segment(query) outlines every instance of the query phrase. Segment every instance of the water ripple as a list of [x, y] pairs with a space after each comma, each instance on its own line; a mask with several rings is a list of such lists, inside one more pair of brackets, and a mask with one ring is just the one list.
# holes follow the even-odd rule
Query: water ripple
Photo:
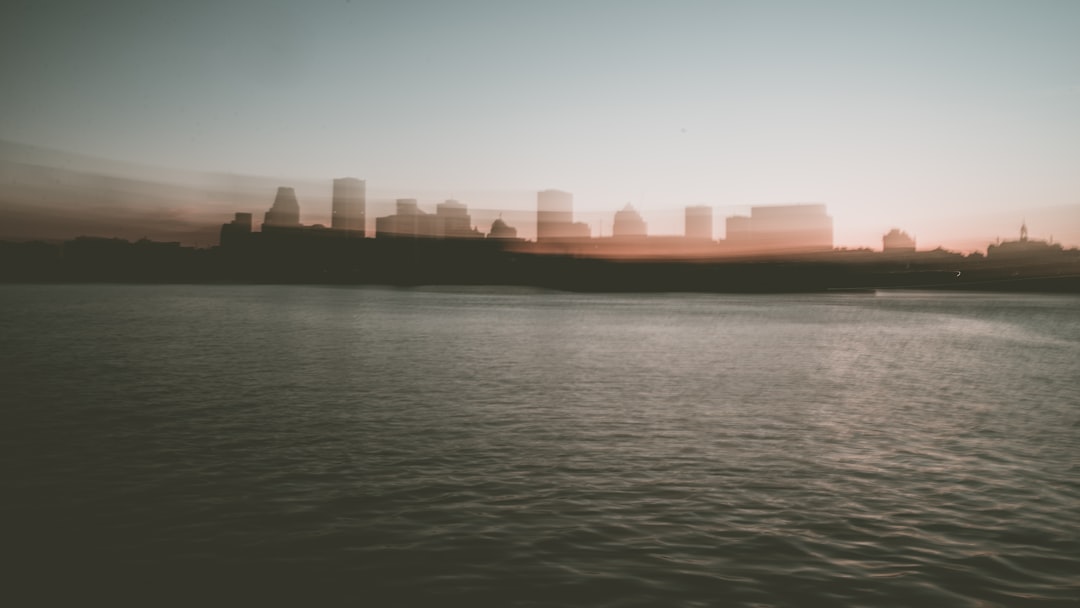
[[1080, 414], [1074, 371], [1080, 348], [1075, 298], [1031, 296], [779, 297], [621, 296], [277, 287], [3, 286], [3, 437], [7, 461], [5, 518], [9, 553], [20, 556], [16, 579], [61, 592], [43, 581], [61, 579], [161, 600], [160, 588], [179, 589], [177, 599], [223, 588], [246, 601], [331, 599], [376, 605], [611, 606], [801, 606], [810, 605], [1073, 606], [1080, 595]]

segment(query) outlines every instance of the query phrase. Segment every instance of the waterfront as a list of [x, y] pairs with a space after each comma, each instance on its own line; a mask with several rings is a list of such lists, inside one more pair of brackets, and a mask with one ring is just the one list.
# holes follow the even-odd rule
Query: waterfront
[[5, 398], [3, 438], [9, 457], [7, 520], [23, 576], [47, 585], [89, 573], [104, 593], [176, 577], [193, 593], [227, 584], [240, 595], [296, 585], [370, 604], [606, 605], [1072, 605], [1080, 594], [1080, 402], [1080, 297], [890, 292], [840, 295], [587, 295], [519, 289], [409, 289], [285, 286], [3, 285], [0, 290]]

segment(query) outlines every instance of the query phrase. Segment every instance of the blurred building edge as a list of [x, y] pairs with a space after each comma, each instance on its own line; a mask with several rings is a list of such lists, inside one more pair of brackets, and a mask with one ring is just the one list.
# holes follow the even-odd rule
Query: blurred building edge
[[264, 226], [288, 227], [300, 227], [299, 217], [300, 210], [294, 189], [290, 187], [279, 187], [273, 204], [264, 216]]
[[588, 224], [574, 221], [573, 210], [573, 194], [563, 191], [550, 189], [538, 192], [537, 197], [537, 241], [560, 241], [580, 239], [587, 239], [591, 237], [591, 231]]
[[713, 238], [713, 217], [712, 208], [707, 206], [687, 206], [685, 209], [685, 229], [684, 234], [686, 238], [711, 241]]
[[647, 225], [640, 213], [628, 203], [622, 210], [616, 212], [614, 218], [612, 236], [618, 238], [642, 238], [647, 236]]
[[[251, 257], [282, 255], [304, 255], [303, 246], [316, 241], [363, 240], [364, 181], [352, 178], [343, 178], [334, 181], [334, 221], [343, 228], [333, 229], [320, 224], [305, 226], [299, 220], [300, 210], [294, 188], [282, 186], [278, 188], [271, 208], [265, 213], [263, 222], [258, 232], [253, 232], [253, 213], [236, 212], [233, 220], [222, 225], [220, 232], [220, 246], [230, 260]], [[338, 251], [344, 255], [344, 249]]]
[[490, 231], [487, 236], [488, 239], [513, 240], [517, 240], [517, 230], [507, 224], [500, 218], [497, 218], [492, 224]]
[[915, 251], [916, 247], [915, 239], [903, 231], [893, 228], [888, 233], [883, 236], [883, 252], [888, 253], [911, 253]]
[[810, 253], [831, 251], [833, 247], [833, 222], [823, 203], [761, 206], [752, 207], [750, 216], [733, 216], [726, 219], [726, 237], [723, 244], [726, 249], [733, 252], [777, 253]]
[[366, 224], [366, 186], [365, 181], [355, 178], [347, 177], [333, 180], [332, 210], [331, 229], [346, 231], [360, 237], [365, 236]]
[[420, 210], [415, 199], [397, 199], [396, 204], [396, 213], [392, 215], [376, 218], [376, 238], [434, 238], [438, 239], [483, 238], [482, 234], [471, 226], [471, 218], [467, 211], [466, 205], [451, 199], [437, 205], [436, 214], [430, 214]]
[[573, 197], [571, 193], [552, 189], [537, 192], [537, 227], [536, 232], [538, 241], [554, 238], [564, 238], [570, 236], [568, 227], [573, 224]]

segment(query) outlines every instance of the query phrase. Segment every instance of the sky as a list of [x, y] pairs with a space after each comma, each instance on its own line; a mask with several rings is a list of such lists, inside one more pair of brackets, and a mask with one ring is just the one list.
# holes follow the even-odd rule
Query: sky
[[724, 218], [756, 205], [819, 202], [829, 206], [838, 246], [881, 248], [881, 235], [895, 226], [915, 235], [921, 248], [977, 249], [995, 237], [1014, 238], [1025, 220], [1032, 236], [1080, 246], [1080, 3], [1074, 0], [800, 1], [391, 1], [277, 2], [268, 0], [96, 2], [36, 1], [4, 3], [0, 44], [0, 140], [181, 171], [260, 176], [297, 187], [304, 223], [328, 222], [330, 179], [347, 175], [366, 179], [370, 199], [417, 198], [426, 208], [453, 197], [476, 209], [533, 210], [537, 191], [553, 187], [573, 193], [579, 217], [609, 235], [613, 213], [629, 202], [641, 211], [652, 233], [680, 234], [685, 205], [712, 205], [721, 237]]

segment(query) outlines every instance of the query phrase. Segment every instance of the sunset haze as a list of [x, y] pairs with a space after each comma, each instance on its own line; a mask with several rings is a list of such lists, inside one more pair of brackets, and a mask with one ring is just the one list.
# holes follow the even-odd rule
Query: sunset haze
[[[330, 223], [331, 180], [349, 175], [366, 181], [370, 217], [387, 212], [397, 197], [415, 197], [427, 209], [450, 197], [468, 204], [475, 217], [490, 222], [502, 211], [531, 216], [538, 191], [554, 188], [573, 193], [577, 221], [588, 222], [594, 235], [610, 234], [614, 213], [631, 203], [655, 234], [682, 234], [686, 206], [712, 206], [715, 238], [723, 238], [723, 219], [765, 204], [824, 203], [835, 220], [835, 246], [880, 248], [882, 235], [896, 227], [917, 237], [920, 248], [983, 249], [996, 238], [1014, 238], [1025, 220], [1034, 236], [1080, 246], [1080, 4], [1073, 2], [687, 2], [657, 3], [352, 2], [316, 4], [254, 2], [204, 3], [21, 3], [4, 10], [12, 30], [0, 44], [0, 73], [5, 84], [0, 139], [8, 142], [4, 173], [15, 181], [24, 145], [55, 151], [58, 165], [69, 154], [117, 161], [118, 172], [143, 180], [141, 166], [195, 174], [255, 176], [266, 183], [239, 202], [220, 190], [183, 205], [165, 200], [146, 212], [218, 226], [236, 210], [262, 215], [271, 206], [277, 186], [295, 187], [304, 223]], [[30, 203], [3, 190], [0, 211], [10, 217]], [[535, 238], [535, 224], [515, 223], [527, 238]]]

